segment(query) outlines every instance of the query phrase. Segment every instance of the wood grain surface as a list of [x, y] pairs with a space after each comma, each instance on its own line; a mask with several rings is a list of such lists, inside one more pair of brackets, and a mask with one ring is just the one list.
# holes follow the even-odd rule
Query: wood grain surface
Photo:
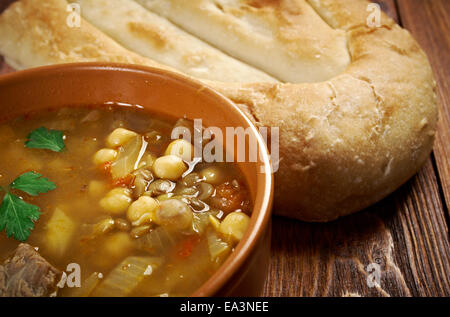
[[[270, 266], [264, 290], [263, 296], [450, 296], [450, 246], [449, 241], [450, 161], [450, 92], [449, 88], [450, 56], [450, 0], [379, 0], [382, 9], [412, 33], [427, 53], [436, 75], [440, 112], [439, 128], [433, 154], [416, 176], [387, 198], [375, 205], [357, 214], [326, 224], [312, 224], [274, 216]], [[0, 74], [14, 71], [0, 59]], [[7, 5], [12, 0], [0, 0], [0, 10]], [[380, 278], [377, 284], [377, 268]]]
[[439, 100], [440, 112], [440, 118], [438, 132], [435, 144], [433, 157], [436, 163], [445, 200], [448, 206], [450, 203], [450, 127], [450, 85], [449, 81], [450, 75], [450, 0], [398, 0], [398, 8], [402, 18], [402, 22], [405, 27], [410, 30], [420, 44], [427, 53], [434, 71], [437, 82], [437, 92]]

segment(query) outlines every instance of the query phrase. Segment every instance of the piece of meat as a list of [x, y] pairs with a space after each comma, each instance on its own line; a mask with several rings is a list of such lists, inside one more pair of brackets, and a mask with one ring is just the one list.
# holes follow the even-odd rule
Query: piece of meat
[[60, 279], [61, 275], [60, 271], [48, 263], [31, 245], [21, 243], [18, 247], [13, 255], [0, 266], [0, 297], [40, 297], [49, 296], [56, 291], [56, 285]]

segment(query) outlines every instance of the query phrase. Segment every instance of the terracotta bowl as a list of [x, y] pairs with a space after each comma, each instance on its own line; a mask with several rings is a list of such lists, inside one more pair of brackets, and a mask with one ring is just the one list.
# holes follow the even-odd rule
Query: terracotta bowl
[[196, 296], [255, 296], [260, 295], [267, 271], [270, 248], [270, 220], [273, 186], [273, 180], [267, 150], [263, 141], [257, 130], [241, 111], [228, 99], [201, 83], [180, 75], [163, 70], [146, 67], [117, 64], [91, 63], [77, 63], [42, 67], [0, 76], [1, 121], [30, 111], [67, 106], [102, 104], [109, 102], [139, 105], [153, 113], [180, 118], [202, 119], [204, 126], [215, 126], [225, 130], [225, 127], [242, 127], [255, 137], [262, 152], [260, 161], [255, 163], [247, 162], [237, 163], [247, 180], [253, 201], [254, 208], [249, 228], [240, 243], [223, 265], [205, 284], [191, 295]]

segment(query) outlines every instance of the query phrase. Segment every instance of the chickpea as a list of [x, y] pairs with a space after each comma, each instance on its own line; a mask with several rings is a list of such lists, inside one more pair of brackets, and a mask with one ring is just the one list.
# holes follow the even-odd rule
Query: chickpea
[[239, 212], [233, 212], [228, 214], [220, 224], [219, 228], [219, 232], [223, 234], [226, 238], [234, 242], [240, 241], [242, 238], [248, 226], [250, 219], [245, 213]]
[[107, 193], [105, 197], [100, 200], [100, 205], [103, 210], [111, 214], [118, 215], [124, 214], [132, 201], [131, 195], [131, 191], [126, 188], [119, 187], [113, 189]]
[[186, 165], [180, 157], [173, 155], [166, 155], [156, 159], [152, 167], [154, 173], [158, 178], [162, 178], [172, 180], [176, 180], [182, 176], [187, 169]]
[[180, 230], [185, 229], [192, 225], [193, 218], [193, 214], [191, 210], [187, 204], [177, 199], [169, 199], [161, 202], [159, 207], [156, 212], [155, 217], [155, 223], [162, 226], [168, 227], [173, 229]]
[[171, 142], [168, 146], [165, 152], [165, 155], [175, 155], [181, 158], [185, 161], [191, 161], [193, 156], [194, 150], [194, 148], [192, 144], [187, 141], [183, 139], [179, 139]]
[[158, 201], [150, 197], [146, 196], [141, 196], [138, 200], [134, 201], [130, 206], [127, 211], [127, 217], [130, 222], [135, 226], [139, 226], [145, 223], [150, 223], [154, 217], [154, 213], [158, 207]]
[[213, 185], [217, 185], [223, 182], [224, 178], [222, 171], [218, 168], [214, 166], [211, 166], [204, 169], [200, 172], [200, 176], [208, 183]]
[[118, 154], [116, 150], [110, 149], [100, 149], [100, 150], [96, 152], [93, 158], [94, 163], [98, 165], [100, 165], [110, 161], [114, 161], [116, 158]]
[[137, 136], [137, 133], [134, 132], [123, 128], [117, 128], [107, 137], [106, 142], [107, 146], [113, 148], [124, 145], [128, 142], [133, 138]]

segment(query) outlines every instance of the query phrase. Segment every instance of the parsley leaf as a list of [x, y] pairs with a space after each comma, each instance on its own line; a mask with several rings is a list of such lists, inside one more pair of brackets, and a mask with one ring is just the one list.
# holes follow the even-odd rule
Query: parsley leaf
[[[37, 221], [40, 217], [41, 213], [39, 207], [28, 203], [21, 198], [9, 192], [7, 188], [0, 187], [0, 189], [6, 192], [0, 206], [0, 231], [5, 230], [8, 237], [13, 235], [16, 240], [23, 241], [27, 240], [32, 229], [34, 229], [34, 221]], [[9, 188], [20, 190], [33, 196], [37, 196], [42, 193], [45, 193], [56, 188], [56, 185], [40, 174], [35, 172], [28, 172], [19, 176], [10, 184]]]
[[31, 132], [27, 137], [28, 141], [25, 142], [25, 146], [29, 148], [48, 149], [57, 152], [61, 152], [65, 147], [63, 136], [63, 132], [56, 130], [52, 130], [42, 127]]
[[20, 198], [8, 192], [4, 197], [0, 209], [0, 231], [3, 231], [6, 227], [6, 233], [8, 237], [14, 235], [15, 240], [24, 241], [29, 237], [31, 229], [34, 229], [34, 221], [38, 220], [40, 216], [40, 208], [26, 202]]
[[42, 193], [47, 193], [47, 192], [56, 188], [56, 185], [47, 178], [42, 177], [42, 175], [38, 173], [34, 172], [28, 172], [23, 174], [14, 180], [10, 185], [11, 188], [17, 189], [23, 191], [32, 196], [37, 196]]

